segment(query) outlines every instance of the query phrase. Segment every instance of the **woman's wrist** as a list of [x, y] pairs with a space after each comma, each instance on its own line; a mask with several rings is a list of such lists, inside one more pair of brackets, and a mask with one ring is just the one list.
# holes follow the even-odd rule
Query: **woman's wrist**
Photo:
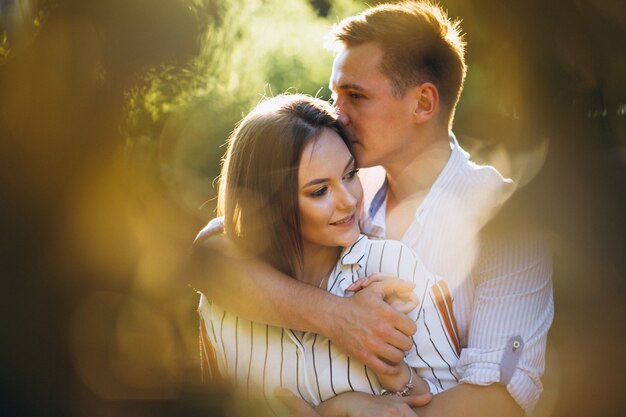
[[381, 389], [381, 395], [393, 395], [401, 397], [407, 396], [414, 388], [413, 383], [413, 371], [407, 364], [407, 368], [409, 373], [409, 378], [407, 382], [402, 389], [397, 390], [393, 390]]
[[394, 394], [402, 396], [409, 395], [419, 395], [432, 392], [430, 386], [426, 380], [419, 376], [413, 368], [412, 369], [407, 363], [402, 372], [392, 376], [386, 375], [377, 376], [382, 387], [381, 393], [382, 395], [384, 390], [386, 394]]
[[401, 366], [401, 371], [395, 375], [378, 375], [379, 381], [384, 391], [391, 392], [400, 392], [404, 390], [408, 384], [412, 385], [413, 381], [413, 372], [408, 364], [404, 363], [405, 366]]

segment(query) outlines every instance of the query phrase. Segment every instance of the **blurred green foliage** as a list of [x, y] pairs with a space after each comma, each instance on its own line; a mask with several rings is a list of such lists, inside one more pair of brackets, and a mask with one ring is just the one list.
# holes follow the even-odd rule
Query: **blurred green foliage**
[[[125, 128], [130, 151], [137, 157], [155, 154], [148, 149], [156, 146], [168, 148], [166, 152], [160, 152], [160, 170], [163, 178], [183, 204], [193, 211], [197, 210], [205, 199], [215, 197], [215, 189], [210, 182], [219, 174], [220, 160], [225, 148], [221, 147], [237, 122], [265, 96], [270, 96], [286, 91], [301, 92], [329, 99], [327, 82], [333, 54], [323, 48], [324, 37], [337, 17], [355, 13], [363, 8], [363, 3], [351, 0], [336, 0], [327, 12], [327, 17], [319, 16], [311, 3], [305, 0], [286, 1], [274, 0], [218, 0], [211, 2], [190, 1], [202, 22], [206, 23], [206, 31], [201, 40], [200, 54], [184, 68], [171, 66], [152, 68], [128, 94], [128, 117]], [[209, 212], [214, 205], [209, 201]]]
[[0, 63], [8, 56], [10, 49], [8, 43], [8, 39], [6, 34], [2, 33], [0, 36]]

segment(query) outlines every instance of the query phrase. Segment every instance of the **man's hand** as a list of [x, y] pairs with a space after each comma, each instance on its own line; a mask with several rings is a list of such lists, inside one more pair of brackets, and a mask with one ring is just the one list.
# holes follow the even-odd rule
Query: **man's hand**
[[[329, 312], [331, 319], [326, 321], [321, 332], [327, 336], [350, 356], [365, 364], [377, 374], [392, 375], [402, 371], [402, 361], [405, 352], [411, 348], [412, 342], [410, 337], [416, 332], [416, 325], [409, 317], [397, 311], [383, 300], [393, 294], [411, 292], [414, 288], [414, 284], [395, 278], [389, 278], [370, 284], [366, 291], [359, 291], [354, 296], [345, 298], [337, 298], [334, 308]], [[391, 366], [388, 362], [395, 364]]]

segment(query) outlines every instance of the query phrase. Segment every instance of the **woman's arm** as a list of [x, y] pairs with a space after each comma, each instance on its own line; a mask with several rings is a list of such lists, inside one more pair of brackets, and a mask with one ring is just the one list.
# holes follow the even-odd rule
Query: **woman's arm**
[[192, 272], [188, 277], [191, 286], [202, 292], [219, 305], [247, 319], [288, 328], [324, 334], [348, 354], [380, 374], [396, 374], [402, 370], [401, 366], [387, 364], [400, 362], [411, 345], [410, 335], [415, 331], [415, 324], [405, 315], [397, 312], [382, 300], [389, 294], [412, 289], [412, 284], [396, 279], [387, 280], [372, 291], [360, 293], [350, 298], [337, 297], [315, 287], [297, 281], [277, 271], [261, 261], [245, 256], [221, 234], [194, 246], [192, 257]]

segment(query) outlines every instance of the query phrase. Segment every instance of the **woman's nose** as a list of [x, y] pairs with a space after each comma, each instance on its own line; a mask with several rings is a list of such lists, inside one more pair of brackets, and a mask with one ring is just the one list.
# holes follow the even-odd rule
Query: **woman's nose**
[[347, 187], [343, 185], [339, 194], [337, 204], [339, 209], [351, 209], [356, 206], [357, 199]]

